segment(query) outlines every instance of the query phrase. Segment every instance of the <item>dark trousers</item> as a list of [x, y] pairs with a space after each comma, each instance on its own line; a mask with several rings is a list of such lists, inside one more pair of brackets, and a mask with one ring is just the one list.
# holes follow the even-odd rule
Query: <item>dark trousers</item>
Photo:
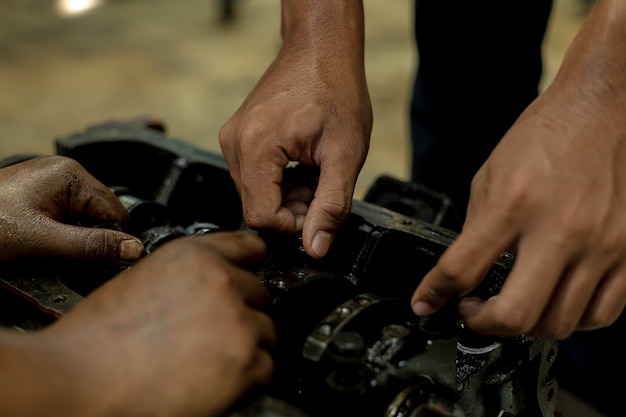
[[412, 139], [412, 180], [449, 195], [462, 217], [466, 209], [471, 179], [503, 135], [523, 110], [538, 94], [538, 86], [542, 71], [541, 48], [552, 5], [552, 0], [498, 0], [478, 1], [456, 0], [415, 0], [415, 33], [419, 57], [410, 114]]
[[[528, 104], [538, 96], [538, 86], [542, 73], [541, 49], [552, 6], [552, 0], [495, 0], [479, 1], [457, 0], [415, 0], [415, 33], [418, 52], [418, 67], [410, 110], [412, 142], [412, 181], [449, 195], [460, 214], [464, 218], [472, 178], [501, 138]], [[624, 314], [614, 326], [597, 331], [579, 332], [562, 342], [553, 371], [560, 385], [587, 401], [609, 416], [622, 416], [619, 388], [626, 386], [626, 350], [619, 341], [626, 332], [626, 318]]]

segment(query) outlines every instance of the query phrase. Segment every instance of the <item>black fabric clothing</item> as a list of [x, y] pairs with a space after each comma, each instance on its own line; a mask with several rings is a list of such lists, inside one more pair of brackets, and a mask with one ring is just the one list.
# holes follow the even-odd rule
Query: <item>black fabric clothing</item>
[[484, 1], [448, 0], [417, 0], [415, 4], [415, 34], [419, 57], [410, 112], [412, 144], [412, 181], [449, 195], [462, 217], [466, 209], [471, 179], [504, 134], [523, 110], [538, 94], [538, 86], [542, 73], [541, 47], [552, 6], [552, 0]]

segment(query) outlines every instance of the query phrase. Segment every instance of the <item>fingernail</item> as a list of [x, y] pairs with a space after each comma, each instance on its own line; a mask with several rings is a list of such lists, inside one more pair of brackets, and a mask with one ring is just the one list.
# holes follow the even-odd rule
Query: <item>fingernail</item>
[[328, 232], [324, 231], [319, 231], [315, 236], [312, 242], [311, 247], [313, 251], [319, 258], [324, 257], [327, 253], [332, 239], [332, 235]]
[[297, 231], [301, 231], [303, 227], [306, 216], [304, 215], [299, 215], [297, 214], [293, 217], [295, 217], [296, 229]]
[[431, 314], [434, 310], [431, 305], [423, 301], [417, 301], [412, 304], [412, 306], [413, 312], [418, 316], [427, 316]]
[[459, 314], [463, 317], [467, 317], [475, 314], [478, 309], [483, 302], [483, 301], [478, 298], [473, 297], [469, 298], [464, 298], [460, 300], [458, 308]]
[[120, 260], [125, 261], [130, 261], [138, 259], [141, 257], [144, 251], [144, 246], [141, 241], [133, 239], [123, 240], [120, 244], [120, 249], [119, 256]]

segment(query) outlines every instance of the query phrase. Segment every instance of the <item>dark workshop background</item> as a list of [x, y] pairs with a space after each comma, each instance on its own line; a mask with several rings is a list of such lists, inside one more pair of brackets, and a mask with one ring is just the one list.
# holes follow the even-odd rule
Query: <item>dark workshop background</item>
[[[235, 111], [274, 57], [280, 45], [280, 0], [274, 0], [0, 0], [0, 157], [21, 153], [54, 154], [53, 139], [82, 130], [89, 125], [114, 119], [122, 120], [143, 115], [155, 116], [165, 120], [169, 134], [219, 153], [218, 129]], [[366, 0], [366, 68], [375, 117], [370, 154], [358, 182], [355, 197], [359, 198], [379, 175], [388, 174], [401, 179], [408, 179], [409, 165], [407, 110], [413, 72], [417, 59], [412, 38], [412, 0]], [[545, 45], [545, 85], [554, 75], [566, 48], [586, 15], [589, 0], [556, 0]], [[600, 416], [564, 392], [560, 392], [561, 409], [566, 417], [591, 417]], [[78, 12], [90, 3], [98, 7], [83, 13]]]

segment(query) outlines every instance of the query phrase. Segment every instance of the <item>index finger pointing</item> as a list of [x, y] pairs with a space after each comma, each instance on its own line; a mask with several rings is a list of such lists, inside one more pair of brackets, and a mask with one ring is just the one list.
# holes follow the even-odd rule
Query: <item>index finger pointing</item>
[[491, 266], [510, 244], [515, 234], [510, 230], [478, 221], [469, 224], [444, 253], [433, 268], [426, 275], [420, 283], [414, 293], [411, 302], [414, 313], [419, 316], [428, 316], [443, 306], [452, 296], [465, 294], [473, 289], [481, 282]]

